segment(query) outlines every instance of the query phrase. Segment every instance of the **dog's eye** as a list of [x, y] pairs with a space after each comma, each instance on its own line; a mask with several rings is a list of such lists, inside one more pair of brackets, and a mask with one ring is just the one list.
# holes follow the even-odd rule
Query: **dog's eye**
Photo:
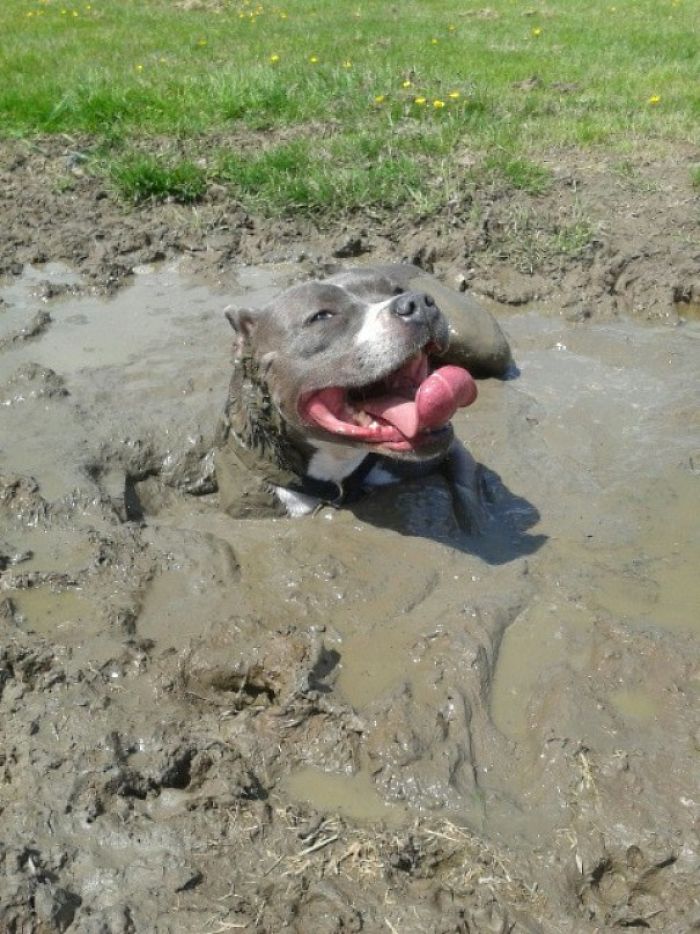
[[334, 317], [334, 312], [330, 310], [326, 309], [322, 309], [310, 315], [305, 321], [304, 324], [312, 324], [321, 321], [327, 320]]
[[397, 296], [405, 293], [405, 289], [402, 288], [398, 286], [393, 289], [392, 295]]

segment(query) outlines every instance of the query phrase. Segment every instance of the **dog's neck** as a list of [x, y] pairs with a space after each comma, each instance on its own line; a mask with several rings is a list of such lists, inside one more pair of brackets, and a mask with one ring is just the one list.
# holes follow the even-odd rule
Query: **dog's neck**
[[318, 441], [313, 444], [314, 451], [307, 468], [307, 475], [317, 480], [339, 483], [355, 471], [366, 458], [366, 453], [327, 442]]
[[225, 411], [222, 442], [236, 444], [238, 458], [250, 471], [254, 472], [277, 491], [286, 490], [322, 501], [335, 502], [343, 498], [343, 481], [359, 469], [368, 456], [363, 452], [322, 441], [309, 441], [289, 426], [272, 400], [268, 387], [261, 377], [257, 360], [251, 354], [241, 354], [235, 360]]
[[304, 476], [314, 451], [301, 439], [292, 437], [288, 425], [279, 412], [272, 399], [268, 387], [261, 377], [258, 363], [251, 354], [242, 354], [235, 358], [224, 415], [226, 440], [233, 439], [241, 450], [242, 459], [249, 469], [256, 471], [270, 484], [285, 486]]

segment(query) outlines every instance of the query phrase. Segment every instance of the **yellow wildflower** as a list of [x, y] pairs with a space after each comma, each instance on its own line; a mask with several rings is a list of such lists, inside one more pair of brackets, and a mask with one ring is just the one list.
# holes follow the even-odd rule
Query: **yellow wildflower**
[[531, 32], [532, 32], [532, 36], [537, 38], [541, 35], [542, 31], [540, 27], [534, 27]]
[[279, 62], [280, 58], [281, 57], [277, 54], [271, 54], [269, 58], [270, 63], [275, 64]]
[[414, 99], [414, 103], [419, 106], [421, 106], [425, 105], [427, 101], [425, 97], [419, 96]]
[[317, 56], [313, 55], [309, 57], [309, 63], [314, 64], [318, 63], [319, 60]]
[[374, 98], [375, 103], [380, 104], [384, 102], [385, 100], [385, 95], [381, 94], [380, 95], [376, 95]]
[[460, 98], [460, 92], [455, 90], [456, 91], [453, 91], [449, 92], [448, 97], [451, 99], [456, 100]]
[[661, 99], [662, 98], [658, 95], [653, 95], [649, 97], [648, 102], [650, 105], [655, 106], [659, 104]]
[[343, 60], [342, 67], [346, 69], [350, 69], [352, 67], [352, 63], [349, 59], [344, 61]]
[[439, 42], [440, 41], [436, 38], [432, 38], [431, 40], [431, 44], [433, 45], [437, 45]]
[[412, 86], [412, 82], [409, 80], [404, 80], [402, 83], [402, 87], [405, 88], [409, 88]]
[[445, 103], [444, 101], [439, 99], [435, 99], [433, 102], [433, 107], [436, 109], [441, 109], [445, 107]]
[[199, 47], [203, 47], [207, 45], [207, 39], [201, 38], [196, 42]]

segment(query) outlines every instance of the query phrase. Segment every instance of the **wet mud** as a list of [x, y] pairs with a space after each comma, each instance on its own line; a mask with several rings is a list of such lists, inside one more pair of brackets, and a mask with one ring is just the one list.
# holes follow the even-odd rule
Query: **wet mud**
[[62, 265], [29, 266], [0, 286], [0, 825], [0, 931], [114, 934], [148, 931], [588, 932], [630, 927], [681, 933], [700, 923], [697, 823], [700, 737], [698, 534], [700, 449], [699, 324], [567, 321], [536, 307], [497, 313], [512, 342], [519, 372], [507, 381], [483, 380], [477, 404], [455, 417], [456, 430], [479, 463], [480, 531], [467, 535], [455, 520], [451, 492], [441, 476], [383, 489], [347, 511], [326, 510], [305, 519], [232, 520], [218, 508], [211, 446], [230, 376], [229, 330], [221, 311], [229, 302], [254, 307], [306, 273], [298, 264], [233, 268], [223, 289], [189, 277], [185, 263], [136, 266], [131, 284], [108, 299], [85, 292], [85, 279]]

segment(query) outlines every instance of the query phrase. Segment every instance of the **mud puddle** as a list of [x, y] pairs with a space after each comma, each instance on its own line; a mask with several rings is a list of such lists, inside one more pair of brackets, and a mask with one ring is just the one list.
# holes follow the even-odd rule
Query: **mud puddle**
[[[482, 468], [485, 520], [480, 534], [466, 535], [455, 522], [450, 492], [441, 477], [382, 491], [354, 508], [301, 520], [231, 520], [217, 508], [211, 443], [228, 384], [229, 332], [221, 310], [229, 303], [255, 307], [299, 274], [293, 266], [238, 270], [236, 292], [223, 294], [178, 276], [177, 268], [141, 268], [132, 285], [109, 300], [70, 293], [76, 277], [54, 266], [33, 271], [4, 290], [0, 313], [0, 626], [0, 701], [6, 735], [0, 760], [5, 880], [0, 891], [0, 928], [79, 931], [328, 930], [586, 930], [631, 923], [665, 931], [686, 930], [697, 909], [698, 706], [700, 397], [697, 375], [700, 325], [646, 327], [631, 322], [570, 324], [533, 311], [504, 318], [520, 371], [517, 380], [481, 382], [479, 401], [455, 426]], [[46, 279], [64, 293], [45, 301]]]

